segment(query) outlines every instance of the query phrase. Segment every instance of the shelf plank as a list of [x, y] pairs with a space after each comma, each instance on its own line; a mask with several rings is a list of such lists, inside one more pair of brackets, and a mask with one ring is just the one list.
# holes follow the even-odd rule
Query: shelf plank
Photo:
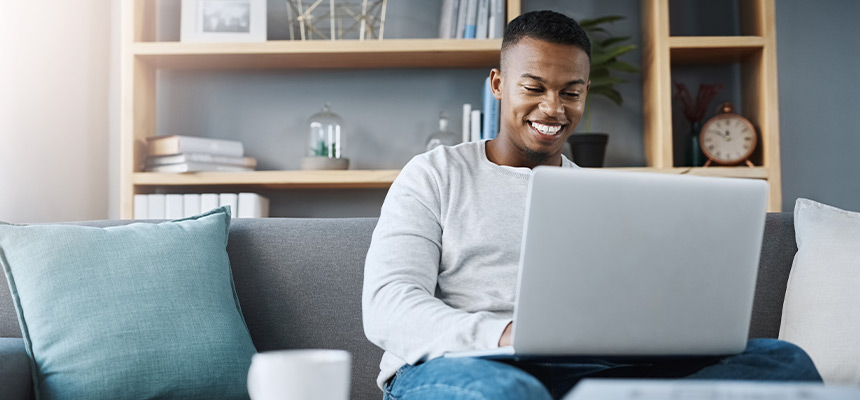
[[136, 58], [157, 68], [174, 69], [278, 69], [323, 68], [491, 68], [498, 65], [502, 39], [473, 40], [451, 39], [391, 39], [367, 41], [348, 40], [330, 41], [271, 41], [260, 43], [192, 43], [170, 42], [137, 42], [132, 45], [132, 52]]
[[[363, 170], [317, 171], [288, 170], [283, 171], [219, 172], [179, 173], [134, 173], [132, 180], [134, 186], [240, 186], [288, 189], [313, 188], [325, 189], [388, 188], [400, 172], [399, 170]], [[698, 168], [686, 167], [674, 168], [626, 167], [624, 168], [605, 168], [611, 170], [634, 172], [652, 172], [674, 174], [763, 179], [767, 179], [769, 174], [766, 167], [718, 167]]]
[[134, 185], [139, 186], [250, 186], [272, 188], [328, 188], [332, 189], [369, 188], [388, 188], [400, 172], [397, 170], [339, 170], [313, 171], [287, 170], [283, 171], [220, 172], [172, 173], [152, 173], [144, 172], [134, 173], [132, 180]]
[[751, 54], [762, 51], [766, 42], [764, 38], [759, 36], [704, 36], [698, 37], [681, 36], [677, 37], [670, 37], [669, 41], [671, 65], [688, 64], [712, 64], [737, 62]]
[[606, 168], [613, 170], [635, 172], [650, 172], [685, 175], [723, 177], [736, 178], [769, 179], [769, 170], [765, 167], [753, 167], [739, 166], [737, 167], [687, 167], [661, 168], [637, 167], [611, 168]]

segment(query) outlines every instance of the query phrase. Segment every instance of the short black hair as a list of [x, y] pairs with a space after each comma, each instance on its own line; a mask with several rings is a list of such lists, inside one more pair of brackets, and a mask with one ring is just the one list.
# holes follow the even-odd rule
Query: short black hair
[[508, 24], [505, 30], [501, 48], [502, 60], [507, 49], [525, 38], [532, 38], [558, 44], [571, 45], [581, 48], [588, 56], [591, 62], [591, 43], [584, 29], [572, 18], [557, 12], [546, 10], [525, 13], [517, 17]]

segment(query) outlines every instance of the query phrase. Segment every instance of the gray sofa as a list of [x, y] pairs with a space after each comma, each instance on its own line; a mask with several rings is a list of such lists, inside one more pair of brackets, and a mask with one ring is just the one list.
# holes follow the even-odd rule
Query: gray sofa
[[[239, 299], [254, 342], [259, 351], [304, 348], [331, 348], [349, 350], [353, 356], [352, 399], [378, 399], [382, 396], [375, 383], [382, 351], [365, 338], [362, 327], [361, 298], [363, 263], [376, 220], [372, 219], [236, 219], [232, 221], [228, 249]], [[777, 337], [786, 284], [796, 249], [792, 215], [787, 213], [771, 213], [767, 217], [750, 337]], [[33, 399], [30, 369], [7, 284], [0, 287], [0, 399]], [[106, 226], [128, 223], [128, 221], [90, 221], [81, 225]]]

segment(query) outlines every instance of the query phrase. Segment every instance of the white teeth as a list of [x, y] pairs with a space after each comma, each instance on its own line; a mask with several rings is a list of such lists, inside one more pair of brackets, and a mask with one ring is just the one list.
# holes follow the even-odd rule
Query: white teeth
[[558, 133], [563, 126], [557, 125], [546, 125], [535, 122], [531, 122], [531, 125], [542, 134], [547, 135], [554, 135]]

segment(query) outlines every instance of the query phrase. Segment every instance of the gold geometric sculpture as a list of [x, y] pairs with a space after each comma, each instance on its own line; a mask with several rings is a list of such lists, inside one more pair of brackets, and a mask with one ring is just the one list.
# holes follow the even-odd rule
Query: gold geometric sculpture
[[289, 24], [290, 40], [296, 40], [296, 30], [300, 40], [309, 40], [318, 39], [331, 40], [354, 39], [360, 40], [373, 39], [382, 40], [383, 36], [387, 0], [328, 0], [328, 6], [323, 5], [327, 0], [286, 0]]

